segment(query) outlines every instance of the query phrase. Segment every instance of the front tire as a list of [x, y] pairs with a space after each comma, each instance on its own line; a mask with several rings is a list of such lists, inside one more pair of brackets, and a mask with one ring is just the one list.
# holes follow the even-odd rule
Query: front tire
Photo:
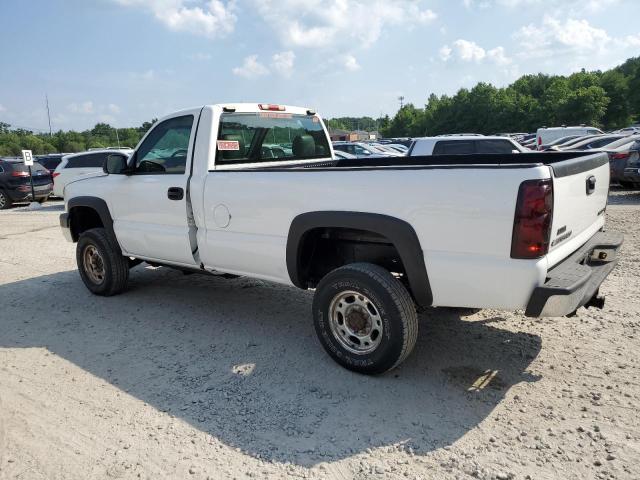
[[367, 263], [354, 263], [335, 269], [324, 277], [318, 284], [313, 302], [314, 325], [320, 341], [327, 352], [337, 363], [350, 370], [365, 374], [379, 374], [391, 370], [403, 362], [415, 346], [418, 330], [418, 320], [414, 302], [409, 293], [402, 283], [382, 267]]
[[103, 228], [95, 228], [83, 232], [80, 236], [77, 244], [76, 257], [79, 273], [86, 287], [94, 294], [104, 296], [110, 296], [119, 293], [126, 288], [129, 272], [129, 261], [110, 242]]

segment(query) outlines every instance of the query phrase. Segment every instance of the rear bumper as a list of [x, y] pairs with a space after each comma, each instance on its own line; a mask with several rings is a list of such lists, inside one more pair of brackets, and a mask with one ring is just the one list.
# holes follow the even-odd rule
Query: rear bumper
[[598, 232], [584, 245], [578, 250], [559, 264], [548, 271], [545, 284], [535, 289], [530, 299], [525, 312], [526, 316], [533, 317], [565, 316], [575, 312], [578, 308], [587, 304], [597, 295], [599, 287], [617, 263], [617, 253], [623, 243], [623, 234], [616, 232]]
[[624, 181], [636, 182], [640, 183], [640, 167], [628, 167], [630, 168], [625, 168], [623, 178]]
[[[15, 188], [11, 189], [6, 189], [6, 191], [13, 202], [23, 202], [33, 200], [30, 188], [24, 191]], [[52, 185], [50, 184], [48, 185], [42, 185], [34, 187], [36, 200], [50, 196], [52, 192]]]
[[70, 226], [70, 221], [69, 214], [65, 212], [60, 215], [60, 224], [62, 232], [66, 240], [70, 242], [74, 241]]

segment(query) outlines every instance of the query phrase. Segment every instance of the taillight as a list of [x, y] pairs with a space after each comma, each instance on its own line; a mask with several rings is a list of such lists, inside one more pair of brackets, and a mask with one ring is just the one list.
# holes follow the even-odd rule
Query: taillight
[[60, 173], [58, 172], [53, 172], [52, 177], [52, 178], [56, 179], [55, 178], [60, 175]]
[[28, 172], [20, 171], [12, 171], [12, 174], [10, 174], [14, 177], [28, 177], [29, 175], [29, 173]]
[[611, 158], [614, 159], [628, 159], [630, 156], [630, 152], [626, 152], [622, 153], [617, 153], [613, 154]]
[[551, 178], [543, 180], [529, 180], [521, 183], [518, 194], [514, 221], [511, 250], [511, 258], [520, 259], [533, 259], [542, 257], [548, 253], [552, 221], [553, 205], [553, 187]]
[[260, 110], [277, 111], [285, 111], [285, 107], [283, 105], [271, 104], [259, 104], [259, 106]]

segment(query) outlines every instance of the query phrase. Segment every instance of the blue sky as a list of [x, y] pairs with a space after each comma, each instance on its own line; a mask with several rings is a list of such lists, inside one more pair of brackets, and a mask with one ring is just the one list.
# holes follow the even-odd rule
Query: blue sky
[[539, 72], [564, 74], [581, 69], [607, 69], [640, 54], [640, 0], [173, 0], [1, 0], [0, 5], [0, 42], [0, 120], [16, 126], [47, 129], [44, 95], [48, 93], [54, 129], [88, 129], [101, 120], [118, 127], [133, 126], [178, 109], [209, 103], [248, 101], [296, 104], [313, 107], [325, 116], [393, 114], [397, 109], [399, 95], [421, 107], [430, 93], [449, 94], [482, 80], [504, 86], [522, 74]]

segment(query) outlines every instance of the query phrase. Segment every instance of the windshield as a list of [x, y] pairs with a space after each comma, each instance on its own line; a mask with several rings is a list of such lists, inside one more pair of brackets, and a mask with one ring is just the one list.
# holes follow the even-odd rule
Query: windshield
[[314, 115], [297, 115], [285, 113], [265, 112], [258, 113], [226, 113], [221, 116], [220, 127], [218, 136], [216, 164], [229, 164], [263, 162], [303, 160], [330, 157], [330, 149], [328, 140], [319, 118]]

